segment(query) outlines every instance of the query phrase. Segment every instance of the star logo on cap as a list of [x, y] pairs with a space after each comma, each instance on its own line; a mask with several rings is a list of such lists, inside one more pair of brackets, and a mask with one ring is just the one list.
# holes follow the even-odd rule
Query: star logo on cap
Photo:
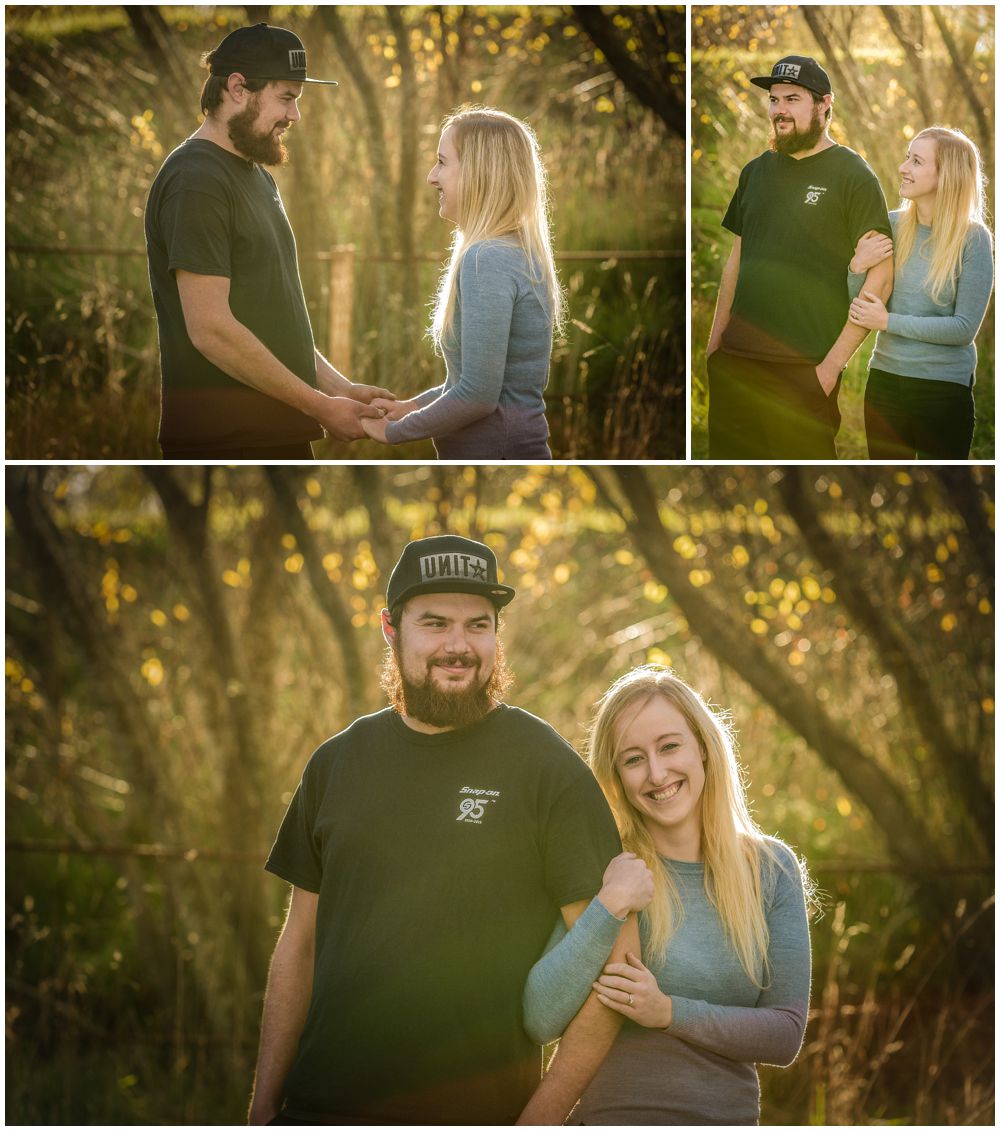
[[474, 578], [486, 580], [486, 572], [484, 563], [472, 562], [472, 573]]

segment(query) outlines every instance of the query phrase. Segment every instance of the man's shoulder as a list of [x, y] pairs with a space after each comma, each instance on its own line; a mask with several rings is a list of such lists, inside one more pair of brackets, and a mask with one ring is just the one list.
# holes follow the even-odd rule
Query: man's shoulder
[[218, 148], [210, 143], [189, 138], [172, 151], [163, 162], [154, 180], [154, 187], [162, 192], [184, 190], [207, 192], [217, 192], [223, 188], [227, 178], [224, 164], [213, 150]]
[[833, 164], [839, 165], [848, 175], [863, 175], [877, 181], [875, 172], [861, 154], [844, 145], [837, 144], [824, 151], [828, 155], [828, 160]]
[[571, 744], [548, 722], [519, 707], [503, 705], [496, 714], [498, 725], [504, 729], [504, 739], [518, 744], [517, 748], [528, 751], [533, 759], [556, 769], [568, 768], [572, 771], [579, 770], [590, 777], [590, 771], [585, 762]]
[[392, 725], [391, 717], [394, 713], [392, 708], [386, 707], [377, 712], [357, 718], [346, 727], [327, 739], [316, 748], [310, 757], [305, 770], [311, 774], [321, 774], [330, 770], [342, 759], [360, 751], [371, 754], [371, 743], [378, 741], [387, 733]]

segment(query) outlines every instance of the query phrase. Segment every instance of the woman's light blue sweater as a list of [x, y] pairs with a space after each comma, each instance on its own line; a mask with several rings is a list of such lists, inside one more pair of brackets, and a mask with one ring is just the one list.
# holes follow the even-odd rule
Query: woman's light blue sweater
[[[627, 1020], [574, 1113], [571, 1123], [627, 1125], [753, 1124], [759, 1119], [759, 1088], [755, 1063], [789, 1065], [800, 1048], [807, 1020], [811, 965], [808, 927], [801, 873], [795, 855], [781, 842], [769, 839], [775, 860], [765, 859], [762, 869], [765, 915], [769, 933], [767, 968], [756, 971], [763, 987], [748, 977], [705, 890], [704, 864], [662, 860], [678, 886], [685, 913], [662, 964], [649, 965], [661, 990], [672, 998], [673, 1020], [666, 1030], [649, 1029]], [[596, 899], [569, 932], [558, 922], [546, 953], [530, 972], [524, 998], [526, 1031], [540, 1044], [556, 1038], [578, 1011], [607, 960], [621, 926]]]
[[[946, 288], [939, 305], [934, 303], [926, 289], [931, 257], [930, 241], [932, 228], [919, 224], [914, 247], [904, 264], [896, 269], [892, 294], [887, 305], [889, 313], [887, 330], [878, 332], [869, 367], [901, 376], [953, 382], [968, 386], [975, 371], [977, 356], [974, 342], [988, 307], [993, 286], [993, 251], [989, 231], [981, 225], [971, 225], [964, 247], [957, 285]], [[860, 292], [865, 275], [849, 273], [849, 287], [852, 299]], [[894, 210], [890, 215], [894, 238], [903, 212]]]
[[552, 344], [553, 298], [530, 270], [526, 253], [514, 239], [492, 239], [470, 246], [461, 261], [457, 282], [453, 328], [443, 343], [447, 374], [444, 384], [419, 394], [420, 409], [386, 425], [386, 439], [393, 444], [431, 438], [441, 459], [474, 460], [511, 460], [551, 459], [543, 393], [548, 377]]

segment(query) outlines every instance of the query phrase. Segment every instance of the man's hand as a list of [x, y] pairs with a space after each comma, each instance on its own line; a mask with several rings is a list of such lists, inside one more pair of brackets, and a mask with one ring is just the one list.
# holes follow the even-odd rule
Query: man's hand
[[387, 419], [392, 420], [397, 420], [410, 413], [418, 410], [422, 407], [414, 400], [389, 400], [381, 398], [375, 398], [370, 402], [375, 407], [382, 409]]
[[593, 985], [600, 1002], [640, 1025], [651, 1028], [666, 1029], [672, 1021], [672, 1003], [670, 998], [661, 991], [653, 974], [634, 953], [628, 952], [625, 963], [613, 963], [606, 966], [604, 972]]
[[654, 896], [654, 885], [652, 873], [646, 863], [633, 853], [623, 852], [611, 861], [604, 874], [602, 887], [597, 897], [607, 911], [617, 918], [624, 919], [631, 910], [637, 912], [648, 906]]
[[314, 406], [312, 414], [332, 439], [340, 441], [350, 441], [363, 438], [365, 434], [363, 423], [367, 418], [375, 419], [381, 417], [381, 410], [348, 397], [324, 397]]
[[853, 273], [867, 272], [870, 268], [892, 256], [893, 252], [893, 244], [891, 238], [871, 229], [859, 239], [854, 255], [849, 265], [849, 270]]
[[377, 399], [396, 404], [396, 395], [385, 388], [364, 384], [350, 383], [349, 387], [345, 389], [343, 395], [347, 396], [364, 404], [371, 404]]
[[816, 367], [816, 375], [823, 390], [826, 395], [830, 396], [834, 389], [841, 372], [835, 365], [831, 365], [826, 359]]
[[888, 311], [881, 299], [873, 292], [866, 290], [859, 297], [854, 299], [851, 305], [849, 317], [852, 324], [868, 329], [883, 330], [888, 329]]

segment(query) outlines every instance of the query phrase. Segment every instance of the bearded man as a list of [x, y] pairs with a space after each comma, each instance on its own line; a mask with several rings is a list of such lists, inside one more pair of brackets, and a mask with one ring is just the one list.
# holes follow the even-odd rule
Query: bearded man
[[[502, 701], [511, 680], [498, 639], [499, 611], [514, 598], [514, 589], [500, 582], [493, 550], [465, 537], [442, 535], [409, 542], [390, 576], [381, 625], [388, 649], [382, 676], [391, 707], [358, 720], [311, 755], [265, 867], [293, 885], [287, 919], [276, 947], [268, 980], [250, 1123], [464, 1124], [561, 1123], [598, 1067], [617, 1033], [618, 1016], [591, 996], [566, 1031], [552, 1067], [541, 1084], [541, 1051], [524, 1033], [521, 1006], [524, 983], [560, 912], [569, 926], [584, 911], [621, 844], [609, 808], [587, 765], [549, 725]], [[614, 954], [640, 953], [633, 916], [623, 925]]]
[[297, 106], [305, 84], [338, 85], [331, 80], [307, 79], [304, 44], [291, 31], [262, 24], [234, 30], [201, 61], [211, 70], [201, 93], [202, 126], [166, 158], [151, 187], [144, 217], [150, 281], [159, 330], [162, 393], [159, 441], [166, 458], [312, 459], [310, 442], [327, 433], [344, 442], [364, 436], [361, 419], [383, 415], [368, 403], [387, 390], [350, 382], [316, 350], [298, 271], [295, 241], [274, 180], [262, 166], [278, 166], [288, 160], [282, 136], [302, 116]]
[[[770, 149], [745, 166], [722, 224], [736, 237], [722, 277], [707, 353], [709, 389], [709, 456], [713, 459], [837, 459], [835, 439], [840, 422], [838, 399], [843, 370], [868, 333], [849, 322], [848, 269], [859, 237], [873, 231], [892, 237], [885, 200], [875, 174], [861, 156], [828, 136], [834, 97], [828, 75], [814, 59], [798, 55], [782, 58], [767, 76], [753, 78], [750, 82], [769, 91]], [[892, 289], [891, 256], [869, 270], [864, 287], [885, 301]]]

